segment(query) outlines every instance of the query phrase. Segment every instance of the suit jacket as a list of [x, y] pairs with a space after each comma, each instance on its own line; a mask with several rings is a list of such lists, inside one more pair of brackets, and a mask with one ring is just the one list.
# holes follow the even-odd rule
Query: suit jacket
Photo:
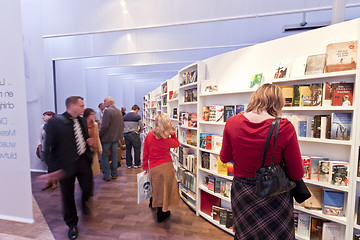
[[107, 109], [105, 110], [99, 134], [102, 143], [103, 142], [111, 142], [118, 141], [123, 139], [124, 124], [122, 112], [114, 106], [112, 105]]
[[[78, 157], [76, 141], [74, 133], [73, 125], [73, 121], [70, 115], [66, 111], [65, 113], [57, 115], [49, 120], [46, 125], [45, 152], [45, 160], [48, 166], [48, 171], [51, 172], [63, 169], [68, 177], [73, 175], [76, 169], [75, 166], [75, 159]], [[85, 142], [88, 137], [89, 138], [86, 120], [82, 117], [78, 117], [78, 118], [82, 131]], [[85, 155], [91, 165], [91, 153], [90, 148], [86, 143], [86, 148]]]

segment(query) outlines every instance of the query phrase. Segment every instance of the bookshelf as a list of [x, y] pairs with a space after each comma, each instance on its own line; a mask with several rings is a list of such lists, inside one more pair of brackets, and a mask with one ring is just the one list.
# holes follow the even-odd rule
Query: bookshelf
[[[360, 143], [360, 127], [359, 123], [360, 115], [360, 49], [359, 45], [360, 33], [360, 19], [357, 19], [299, 34], [290, 36], [215, 56], [190, 65], [180, 70], [173, 79], [174, 83], [167, 81], [168, 87], [168, 99], [167, 110], [170, 114], [172, 109], [177, 108], [178, 117], [170, 119], [174, 125], [178, 121], [180, 112], [197, 112], [197, 128], [178, 126], [178, 130], [188, 130], [197, 131], [197, 146], [190, 146], [197, 156], [196, 191], [192, 193], [183, 186], [179, 189], [183, 193], [182, 198], [197, 214], [216, 226], [230, 234], [234, 234], [232, 230], [214, 221], [210, 215], [201, 211], [201, 202], [200, 193], [205, 192], [219, 199], [229, 208], [229, 200], [218, 194], [213, 193], [203, 186], [202, 179], [203, 174], [210, 174], [231, 181], [233, 177], [222, 175], [201, 167], [201, 153], [219, 154], [219, 152], [200, 148], [200, 133], [211, 133], [221, 136], [226, 122], [211, 122], [202, 120], [202, 107], [213, 105], [229, 105], [246, 104], [254, 90], [249, 88], [251, 76], [263, 72], [263, 83], [271, 83], [279, 85], [300, 85], [331, 82], [333, 83], [346, 82], [354, 83], [353, 92], [353, 106], [319, 106], [283, 107], [283, 113], [290, 115], [327, 115], [333, 113], [352, 113], [351, 140], [343, 140], [307, 137], [298, 137], [300, 149], [303, 156], [313, 156], [326, 157], [333, 161], [344, 161], [348, 163], [350, 169], [348, 186], [336, 186], [331, 184], [305, 179], [305, 183], [309, 185], [342, 192], [345, 194], [344, 211], [344, 217], [340, 217], [325, 215], [320, 211], [310, 210], [300, 206], [294, 206], [296, 212], [303, 213], [313, 217], [334, 222], [342, 225], [345, 229], [343, 239], [352, 239], [355, 234], [360, 234], [360, 225], [356, 224], [360, 192], [360, 176], [357, 175]], [[299, 57], [313, 55], [326, 52], [326, 46], [331, 43], [354, 41], [358, 41], [357, 69], [353, 70], [273, 79], [276, 62], [286, 59], [295, 59]], [[196, 83], [180, 84], [184, 73], [196, 70], [198, 79]], [[197, 102], [184, 102], [185, 90], [197, 88]], [[218, 85], [218, 91], [209, 93], [203, 91], [202, 86], [207, 81], [216, 81]], [[178, 97], [169, 99], [170, 91], [178, 91]], [[145, 106], [151, 107], [152, 97], [145, 101]], [[151, 108], [148, 108], [150, 112], [145, 111], [145, 117], [151, 117]], [[296, 239], [310, 239], [299, 235], [296, 235]], [[181, 145], [187, 146], [186, 142]]]

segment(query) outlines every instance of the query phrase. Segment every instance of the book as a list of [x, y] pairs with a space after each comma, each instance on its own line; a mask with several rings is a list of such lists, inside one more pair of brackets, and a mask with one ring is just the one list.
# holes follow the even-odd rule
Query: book
[[324, 73], [325, 64], [326, 58], [326, 54], [317, 54], [315, 55], [311, 55], [307, 57], [307, 59], [305, 71], [305, 75], [319, 74]]
[[220, 152], [222, 145], [222, 143], [223, 137], [218, 135], [212, 135], [212, 150], [216, 152]]
[[341, 240], [342, 240], [345, 238], [344, 227], [340, 224], [333, 222], [323, 222], [322, 231], [322, 239]]
[[332, 171], [331, 176], [331, 184], [338, 186], [348, 186], [349, 180], [349, 163], [347, 162], [331, 162], [331, 167]]
[[215, 177], [212, 175], [207, 176], [209, 177], [208, 182], [208, 190], [214, 191], [215, 187]]
[[344, 199], [345, 197], [344, 192], [329, 190], [323, 190], [323, 205], [322, 210], [323, 214], [335, 216], [344, 216]]
[[226, 225], [226, 228], [231, 228], [233, 225], [233, 215], [232, 211], [228, 209], [227, 212], [227, 216], [226, 223], [225, 227]]
[[292, 106], [300, 106], [301, 97], [300, 96], [300, 86], [298, 85], [294, 85], [293, 88], [293, 99]]
[[313, 137], [313, 135], [314, 121], [313, 117], [307, 117], [306, 132], [306, 137]]
[[190, 127], [195, 127], [196, 129], [197, 125], [197, 113], [191, 113], [190, 121], [189, 124], [190, 122]]
[[357, 41], [347, 41], [349, 42], [332, 43], [327, 45], [326, 50], [326, 72], [332, 72], [350, 70], [355, 70], [356, 68], [357, 52]]
[[330, 139], [331, 137], [331, 116], [329, 115], [325, 115], [327, 116], [321, 116], [320, 121], [321, 121], [320, 128], [320, 138], [323, 139]]
[[311, 162], [311, 158], [307, 156], [301, 156], [304, 169], [304, 173], [303, 178], [308, 179], [310, 179], [310, 174]]
[[294, 212], [294, 222], [295, 234], [299, 233], [298, 232], [298, 215], [299, 213], [298, 212]]
[[219, 224], [224, 225], [226, 225], [227, 216], [228, 214], [228, 210], [224, 208], [220, 208], [219, 219]]
[[280, 61], [277, 65], [277, 66], [275, 70], [274, 79], [284, 78], [288, 77], [288, 73], [287, 69], [288, 71], [289, 60], [284, 60]]
[[251, 77], [250, 85], [250, 89], [257, 88], [261, 86], [263, 78], [263, 73], [258, 73], [260, 74], [256, 74]]
[[230, 176], [234, 176], [234, 162], [233, 160], [227, 163], [227, 175]]
[[306, 137], [307, 129], [307, 118], [308, 116], [303, 115], [299, 115], [298, 118], [298, 136], [301, 137]]
[[322, 106], [331, 106], [332, 104], [332, 83], [326, 82], [323, 85], [323, 99]]
[[312, 97], [311, 86], [309, 85], [299, 85], [299, 91], [300, 101], [299, 106], [311, 106], [311, 101]]
[[313, 135], [314, 138], [320, 138], [321, 136], [321, 117], [325, 117], [328, 115], [315, 115], [314, 118]]
[[352, 106], [353, 98], [353, 91], [354, 83], [333, 83], [332, 86], [332, 105], [335, 106]]
[[314, 106], [321, 106], [322, 104], [322, 100], [323, 84], [321, 83], [316, 83], [311, 85], [311, 105]]
[[230, 181], [226, 180], [224, 188], [224, 196], [229, 198], [231, 197], [231, 193], [232, 181]]
[[205, 169], [210, 169], [210, 153], [205, 152], [201, 152], [201, 167]]
[[211, 121], [215, 122], [216, 120], [216, 107], [215, 105], [211, 105], [210, 107], [209, 105], [209, 121]]
[[299, 213], [298, 216], [298, 234], [301, 236], [308, 238], [310, 237], [310, 216], [307, 214]]
[[224, 106], [216, 105], [215, 121], [218, 122], [223, 122], [224, 120]]
[[218, 172], [218, 156], [214, 154], [210, 154], [210, 171], [214, 172]]
[[217, 173], [221, 174], [222, 175], [227, 175], [227, 163], [223, 163], [220, 159], [220, 157], [218, 157], [218, 169]]
[[304, 207], [308, 209], [319, 210], [323, 209], [322, 208], [323, 198], [323, 189], [320, 187], [312, 186], [308, 186], [309, 192], [311, 193], [311, 197], [304, 202]]
[[322, 161], [327, 161], [330, 159], [322, 157], [318, 157], [312, 156], [311, 159], [311, 177], [310, 179], [314, 181], [318, 181], [319, 179], [319, 162]]
[[217, 92], [218, 90], [218, 83], [216, 81], [206, 80], [202, 82], [201, 81], [202, 89], [202, 93], [208, 93]]
[[319, 182], [331, 183], [330, 182], [330, 161], [321, 161], [323, 160], [319, 161]]
[[352, 124], [352, 113], [333, 112], [331, 115], [331, 139], [348, 140], [350, 140], [350, 136]]
[[212, 214], [213, 220], [218, 221], [220, 220], [220, 207], [216, 206], [213, 206], [212, 209]]
[[311, 217], [310, 235], [310, 240], [322, 240], [322, 229], [324, 220], [319, 218]]
[[242, 104], [240, 105], [235, 105], [235, 112], [236, 116], [238, 114], [243, 114], [245, 112], [247, 105], [248, 104]]
[[294, 90], [292, 85], [280, 85], [280, 87], [282, 91], [283, 96], [285, 100], [285, 106], [292, 106], [293, 102], [294, 92], [293, 92]]
[[231, 117], [235, 115], [235, 105], [227, 105], [225, 106], [224, 107], [224, 122], [225, 122]]
[[303, 76], [305, 75], [305, 71], [307, 59], [307, 56], [302, 56], [304, 57], [299, 57], [294, 59], [291, 63], [290, 72], [290, 77], [298, 77]]
[[222, 179], [218, 177], [215, 177], [214, 180], [214, 193], [221, 193], [221, 181]]
[[206, 137], [206, 149], [208, 150], [212, 150], [212, 134], [207, 134]]
[[203, 121], [209, 121], [210, 119], [209, 120], [210, 113], [209, 106], [203, 106], [202, 110], [203, 108], [203, 119], [202, 117]]
[[193, 130], [189, 131], [191, 132], [190, 140], [190, 144], [193, 146], [197, 146], [197, 131]]
[[205, 149], [206, 149], [206, 143], [207, 133], [200, 133], [200, 148]]

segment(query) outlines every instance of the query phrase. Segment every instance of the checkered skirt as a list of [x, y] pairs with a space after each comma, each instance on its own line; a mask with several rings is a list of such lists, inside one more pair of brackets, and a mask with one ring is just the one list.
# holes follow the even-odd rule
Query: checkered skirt
[[268, 198], [258, 198], [255, 194], [255, 178], [238, 177], [234, 177], [231, 193], [233, 217], [234, 219], [235, 240], [245, 239], [248, 240], [282, 240], [295, 239], [295, 235], [293, 213], [293, 201], [289, 192]]

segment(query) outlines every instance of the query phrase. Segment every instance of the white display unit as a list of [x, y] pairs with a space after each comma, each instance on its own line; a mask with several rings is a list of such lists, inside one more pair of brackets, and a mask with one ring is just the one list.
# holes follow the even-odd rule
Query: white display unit
[[[341, 191], [345, 193], [345, 217], [338, 217], [326, 215], [319, 211], [310, 210], [295, 205], [295, 211], [307, 214], [311, 216], [338, 223], [345, 228], [343, 239], [352, 239], [355, 233], [360, 233], [360, 225], [356, 224], [360, 192], [360, 178], [357, 177], [360, 141], [360, 129], [359, 125], [360, 113], [360, 49], [359, 45], [360, 33], [360, 19], [346, 22], [263, 43], [212, 57], [180, 70], [178, 75], [189, 68], [202, 65], [205, 73], [198, 80], [198, 104], [185, 104], [182, 100], [184, 87], [179, 88], [178, 111], [192, 109], [196, 108], [198, 120], [197, 133], [197, 180], [196, 213], [227, 232], [232, 233], [232, 231], [219, 224], [201, 210], [200, 190], [209, 193], [202, 185], [202, 173], [210, 174], [209, 170], [201, 168], [201, 151], [210, 152], [199, 148], [199, 134], [203, 132], [207, 133], [222, 134], [225, 124], [202, 121], [202, 107], [212, 105], [231, 105], [247, 103], [254, 90], [249, 90], [251, 75], [263, 73], [265, 83], [273, 83], [279, 85], [297, 85], [313, 83], [336, 82], [354, 82], [353, 106], [349, 107], [287, 107], [283, 108], [284, 113], [309, 115], [328, 114], [334, 112], [349, 112], [353, 113], [351, 136], [350, 141], [299, 137], [299, 144], [302, 156], [314, 156], [327, 157], [331, 160], [339, 160], [348, 162], [350, 166], [349, 184], [345, 187], [332, 185], [309, 180], [305, 180], [306, 184], [318, 186], [323, 188]], [[277, 63], [285, 59], [293, 60], [300, 57], [326, 53], [326, 46], [331, 43], [358, 41], [357, 70], [303, 76], [294, 78], [273, 79]], [[216, 81], [218, 85], [218, 92], [212, 93], [201, 92], [201, 84], [205, 81]], [[229, 205], [230, 200], [214, 193], [212, 195], [219, 198], [223, 202]], [[227, 176], [220, 176], [216, 173], [211, 173], [217, 176], [232, 179]], [[303, 236], [297, 236], [297, 239], [309, 239]]]

